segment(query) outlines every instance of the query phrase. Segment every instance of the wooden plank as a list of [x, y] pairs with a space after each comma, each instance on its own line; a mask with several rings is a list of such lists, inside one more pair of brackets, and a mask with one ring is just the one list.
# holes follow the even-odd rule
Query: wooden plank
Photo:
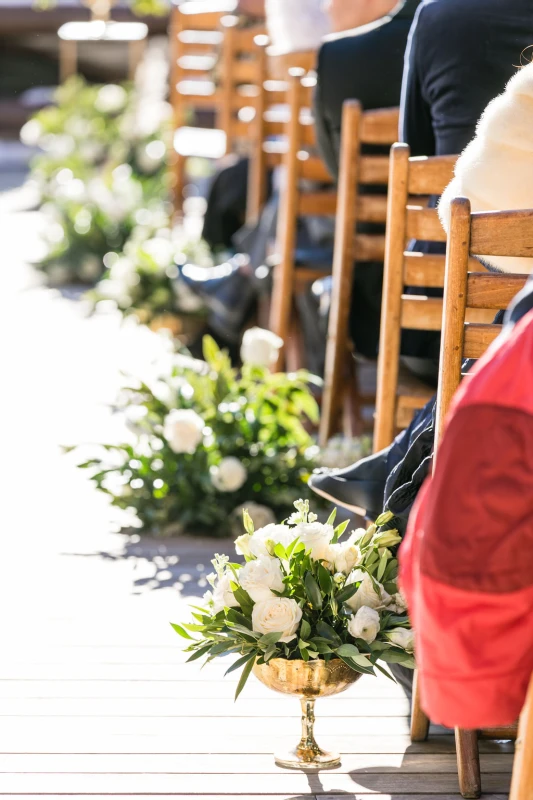
[[357, 200], [357, 221], [369, 223], [385, 223], [387, 214], [387, 199], [386, 195], [371, 195], [359, 194]]
[[485, 255], [533, 258], [533, 209], [528, 210], [483, 212], [473, 213], [471, 219], [471, 234], [470, 249], [471, 253], [481, 256]]
[[308, 192], [300, 194], [298, 201], [297, 211], [298, 215], [305, 216], [335, 216], [337, 205], [337, 192], [324, 191], [322, 192]]
[[380, 109], [368, 111], [363, 114], [361, 134], [361, 142], [363, 143], [391, 145], [398, 140], [399, 116], [399, 108], [390, 108], [388, 109]]
[[[315, 800], [316, 796], [314, 793], [300, 793], [296, 798], [293, 793], [272, 795], [268, 794], [224, 794], [224, 800]], [[417, 800], [461, 800], [455, 792], [453, 795], [433, 794], [416, 795]], [[362, 796], [351, 793], [343, 793], [342, 795], [334, 794], [320, 795], [321, 800], [358, 800]], [[393, 794], [372, 794], [372, 800], [412, 800], [412, 796]], [[483, 800], [508, 800], [508, 795], [490, 793], [490, 794], [483, 793]], [[24, 800], [42, 800], [43, 794], [25, 794], [16, 796]], [[196, 796], [198, 800], [220, 800], [221, 795], [203, 794]], [[121, 794], [121, 800], [138, 800], [139, 794]], [[178, 795], [174, 794], [157, 794], [158, 800], [170, 800]], [[53, 795], [47, 794], [46, 800], [65, 800], [65, 795]], [[70, 796], [84, 796], [78, 794]]]
[[467, 284], [467, 304], [469, 308], [492, 309], [496, 310], [506, 309], [514, 297], [523, 287], [527, 281], [528, 275], [485, 273], [469, 273]]
[[[148, 680], [116, 680], [112, 681], [100, 680], [26, 680], [0, 681], [0, 698], [18, 698], [31, 699], [47, 697], [52, 698], [163, 698], [171, 699], [184, 698], [199, 698], [206, 700], [217, 698], [228, 698], [232, 696], [237, 680], [233, 673], [222, 680], [201, 681], [195, 680], [170, 680], [166, 681]], [[364, 681], [359, 681], [351, 687], [349, 696], [345, 694], [324, 698], [323, 702], [335, 705], [358, 702], [360, 698], [367, 700], [391, 698], [397, 700], [405, 698], [401, 689], [389, 681], [383, 682], [376, 680], [365, 685]], [[288, 702], [258, 681], [252, 681], [247, 685], [246, 694], [248, 699], [267, 699], [271, 702]]]
[[302, 178], [325, 183], [331, 183], [331, 176], [322, 159], [316, 156], [310, 156], [306, 151], [302, 151], [298, 155], [300, 163], [300, 173]]
[[[35, 732], [45, 737], [49, 735], [52, 726], [56, 735], [65, 735], [70, 731], [72, 736], [91, 734], [99, 730], [107, 730], [108, 734], [153, 735], [170, 735], [176, 732], [176, 727], [183, 724], [180, 717], [129, 716], [125, 717], [107, 715], [93, 716], [87, 715], [74, 717], [65, 715], [51, 715], [41, 716], [35, 715], [20, 717], [4, 717], [4, 724], [13, 734]], [[381, 736], [385, 730], [389, 735], [404, 734], [409, 730], [406, 718], [368, 717], [321, 717], [317, 706], [317, 731], [321, 736], [349, 735], [355, 727], [365, 730], [368, 736]], [[274, 737], [279, 734], [280, 717], [256, 718], [234, 715], [231, 720], [238, 720], [239, 733], [252, 737], [268, 735]], [[187, 731], [191, 736], [203, 733], [211, 726], [215, 717], [188, 718]], [[282, 715], [282, 719], [287, 735], [297, 735], [299, 730], [299, 718]]]
[[[271, 698], [255, 699], [248, 697], [241, 703], [234, 703], [232, 688], [227, 687], [223, 698], [212, 699], [196, 698], [102, 698], [69, 698], [3, 699], [0, 705], [0, 719], [11, 716], [22, 717], [48, 715], [52, 716], [125, 717], [175, 717], [240, 718], [301, 717], [301, 711], [298, 703], [273, 693]], [[371, 716], [388, 718], [405, 716], [410, 712], [407, 699], [373, 699], [345, 697], [343, 704], [325, 699], [320, 701], [319, 713], [322, 719], [331, 718]]]
[[359, 180], [361, 184], [366, 184], [387, 185], [389, 174], [389, 156], [362, 156], [359, 165]]
[[[108, 754], [0, 754], [0, 773], [122, 773], [135, 774], [140, 773], [169, 774], [283, 774], [284, 770], [276, 765], [271, 754], [200, 754], [196, 753], [178, 754]], [[344, 774], [356, 771], [367, 774], [457, 774], [456, 754], [398, 754], [345, 754], [338, 772]], [[513, 763], [513, 754], [481, 755], [482, 770], [488, 774], [511, 774]]]
[[433, 254], [426, 254], [419, 252], [413, 252], [409, 251], [404, 253], [404, 285], [412, 287], [437, 288], [442, 288], [444, 284], [445, 262], [445, 255]]
[[441, 224], [436, 210], [419, 206], [408, 205], [407, 208], [407, 219], [406, 234], [407, 240], [414, 239], [421, 241], [427, 241], [446, 242], [446, 234]]
[[463, 353], [464, 358], [472, 358], [476, 359], [482, 356], [490, 345], [497, 337], [503, 328], [499, 325], [486, 325], [475, 323], [467, 323], [465, 326], [465, 335]]
[[[46, 735], [29, 729], [19, 732], [0, 731], [0, 753], [18, 753], [125, 754], [159, 753], [163, 754], [192, 753], [207, 754], [215, 752], [226, 753], [271, 754], [274, 749], [294, 746], [294, 735], [259, 735], [252, 737], [242, 734], [226, 734], [212, 738], [205, 735], [205, 730], [200, 734], [182, 733], [176, 735], [177, 725], [171, 734], [111, 734], [101, 728], [90, 732], [76, 731], [74, 736], [69, 730], [60, 732], [49, 725]], [[375, 754], [404, 753], [408, 748], [409, 754], [455, 754], [455, 744], [452, 733], [436, 735], [432, 733], [427, 742], [411, 743], [409, 735], [392, 735], [385, 733], [380, 735], [332, 734], [327, 736], [327, 747], [342, 753]], [[493, 754], [513, 753], [513, 743], [479, 740], [480, 753]]]
[[[88, 773], [72, 774], [29, 774], [3, 773], [0, 777], [0, 794], [43, 793], [123, 794], [128, 793], [146, 794], [174, 793], [180, 796], [193, 796], [211, 793], [215, 785], [219, 794], [229, 794], [235, 791], [237, 783], [239, 792], [246, 794], [256, 792], [261, 785], [265, 785], [265, 778], [260, 775], [240, 775], [159, 774], [155, 775], [137, 774], [92, 774]], [[268, 790], [274, 794], [311, 792], [319, 796], [336, 792], [356, 792], [360, 794], [391, 793], [418, 795], [428, 793], [428, 775], [392, 774], [388, 775], [355, 773], [349, 775], [331, 771], [301, 773], [287, 770], [282, 774], [268, 774]], [[458, 791], [457, 775], [440, 774], [431, 776], [431, 790], [433, 794], [450, 794]], [[510, 782], [508, 775], [489, 774], [483, 776], [484, 790], [490, 792], [507, 792]]]
[[410, 157], [409, 162], [408, 193], [415, 195], [440, 195], [444, 190], [453, 177], [454, 167], [458, 156], [451, 156], [415, 157]]
[[354, 260], [362, 262], [382, 262], [384, 258], [385, 248], [385, 235], [359, 234], [358, 232], [354, 237]]
[[405, 329], [425, 330], [436, 331], [440, 330], [442, 325], [442, 299], [430, 297], [413, 295], [402, 295], [401, 327]]

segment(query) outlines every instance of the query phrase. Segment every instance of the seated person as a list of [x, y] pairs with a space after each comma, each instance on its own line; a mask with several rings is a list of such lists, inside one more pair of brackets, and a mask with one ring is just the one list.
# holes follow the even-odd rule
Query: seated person
[[422, 488], [410, 518], [406, 539], [400, 550], [400, 576], [416, 635], [416, 647], [422, 705], [434, 723], [474, 730], [513, 724], [520, 714], [533, 670], [533, 631], [530, 618], [533, 605], [533, 565], [529, 556], [533, 542], [533, 466], [531, 460], [533, 435], [533, 283], [529, 282], [513, 303], [506, 317], [505, 331], [458, 390], [448, 417], [433, 475]]
[[[503, 6], [499, 0], [422, 0], [409, 39], [401, 107], [401, 121], [405, 139], [416, 155], [452, 154], [461, 151], [475, 133], [477, 122], [487, 102], [501, 92], [509, 78], [515, 74], [523, 53], [531, 43], [531, 0], [510, 0]], [[348, 508], [365, 508], [373, 517], [387, 507], [396, 514], [399, 526], [404, 527], [418, 490], [429, 469], [433, 447], [433, 402], [416, 415], [409, 429], [400, 434], [390, 447], [341, 471], [324, 471], [312, 476], [310, 485], [317, 492]], [[510, 152], [509, 148], [500, 147], [490, 153], [484, 150], [478, 166], [485, 176], [493, 178], [490, 191], [484, 186], [483, 195], [492, 208], [521, 207], [523, 193], [509, 177], [505, 164]], [[517, 103], [516, 84], [510, 83], [502, 103], [501, 128], [511, 137], [518, 133], [512, 117], [521, 121], [524, 113], [522, 105]], [[484, 125], [493, 126], [494, 118], [492, 113]], [[467, 169], [464, 160], [458, 171]], [[531, 158], [531, 152], [523, 151], [525, 157]], [[523, 130], [531, 130], [532, 120]], [[533, 193], [528, 204], [533, 207]], [[467, 196], [473, 191], [469, 184]], [[476, 181], [482, 180], [478, 171]], [[492, 160], [497, 151], [498, 160]]]
[[[319, 150], [332, 176], [338, 178], [343, 103], [348, 99], [357, 98], [365, 110], [399, 106], [400, 101], [404, 56], [410, 28], [420, 0], [365, 0], [329, 0], [326, 5], [335, 33], [328, 37], [319, 51], [317, 70], [317, 87], [315, 97], [315, 123]], [[351, 338], [358, 353], [370, 358], [376, 358], [378, 347], [382, 289], [383, 263], [359, 263], [355, 269], [349, 322]], [[361, 226], [360, 233], [368, 229]]]

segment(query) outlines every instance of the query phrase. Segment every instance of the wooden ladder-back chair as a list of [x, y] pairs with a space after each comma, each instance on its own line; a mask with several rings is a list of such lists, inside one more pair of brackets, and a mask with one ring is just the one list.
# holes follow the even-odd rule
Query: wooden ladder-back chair
[[[297, 228], [299, 220], [307, 216], [335, 216], [337, 196], [332, 179], [316, 150], [316, 140], [311, 109], [313, 89], [316, 81], [311, 74], [303, 75], [301, 69], [296, 69], [289, 76], [289, 114], [287, 124], [287, 150], [283, 158], [284, 171], [276, 239], [276, 252], [279, 262], [274, 268], [272, 298], [269, 328], [284, 340], [285, 346], [280, 353], [276, 368], [281, 369], [285, 360], [288, 369], [296, 369], [302, 366], [302, 354], [301, 333], [293, 308], [296, 295], [315, 280], [331, 273], [330, 264], [306, 264], [296, 265]], [[305, 180], [320, 184], [320, 189], [305, 190], [302, 184]]]
[[[454, 394], [460, 384], [463, 359], [476, 359], [482, 356], [501, 331], [501, 326], [492, 323], [468, 322], [468, 311], [489, 311], [492, 317], [497, 310], [505, 309], [527, 280], [528, 275], [504, 274], [483, 271], [478, 261], [471, 261], [474, 256], [493, 256], [528, 257], [533, 251], [533, 210], [471, 213], [469, 200], [458, 198], [452, 202], [446, 264], [439, 383], [436, 415], [435, 454], [442, 435], [444, 421]], [[460, 790], [464, 797], [471, 798], [478, 797], [481, 792], [480, 765], [476, 731], [455, 729]], [[418, 687], [415, 680], [413, 696], [412, 723], [412, 739], [418, 741], [426, 739], [430, 722], [421, 708]], [[484, 730], [478, 733], [484, 738], [507, 739], [516, 737], [516, 726], [492, 730]], [[530, 784], [528, 798], [533, 790]]]
[[440, 331], [442, 323], [442, 298], [423, 295], [405, 294], [406, 287], [442, 289], [444, 285], [445, 255], [406, 251], [409, 240], [444, 243], [447, 239], [436, 210], [427, 206], [427, 196], [440, 195], [452, 178], [456, 156], [445, 156], [410, 158], [410, 148], [404, 144], [395, 144], [391, 151], [385, 254], [376, 404], [376, 418], [374, 434], [374, 452], [389, 446], [397, 432], [408, 426], [415, 411], [424, 406], [434, 393], [433, 389], [400, 367], [400, 345], [402, 329]]
[[267, 197], [269, 171], [282, 164], [282, 157], [287, 148], [287, 139], [285, 133], [285, 127], [288, 117], [287, 93], [288, 85], [286, 80], [272, 79], [270, 72], [270, 62], [267, 36], [255, 36], [258, 83], [258, 93], [253, 121], [250, 126], [251, 141], [247, 198], [246, 222], [250, 226], [257, 224]]
[[348, 326], [355, 260], [384, 262], [385, 238], [383, 233], [357, 233], [356, 228], [358, 222], [386, 223], [386, 194], [379, 195], [365, 193], [365, 186], [387, 186], [389, 178], [389, 155], [363, 155], [362, 150], [367, 145], [391, 145], [397, 140], [399, 113], [397, 108], [364, 111], [357, 100], [347, 100], [343, 107], [337, 207], [332, 272], [332, 290], [325, 363], [324, 386], [319, 437], [321, 446], [325, 446], [337, 428], [341, 409], [345, 404], [344, 433], [352, 435], [357, 431], [351, 429], [354, 413], [345, 401], [352, 399], [356, 405], [362, 399], [356, 392], [357, 375], [352, 355], [353, 349], [348, 339]]
[[[228, 152], [239, 151], [247, 153], [251, 137], [251, 128], [259, 95], [260, 67], [254, 39], [264, 33], [264, 27], [259, 25], [244, 29], [238, 28], [238, 18], [226, 12], [232, 6], [232, 2], [210, 2], [199, 0], [183, 3], [174, 11], [171, 26], [171, 41], [173, 45], [171, 79], [171, 97], [176, 135], [173, 169], [174, 199], [175, 211], [179, 213], [182, 205], [185, 180], [185, 167], [188, 156], [192, 154], [203, 154], [216, 158]], [[198, 123], [198, 113], [204, 111], [212, 113], [214, 128], [194, 131], [195, 135], [186, 142], [182, 141], [183, 130]]]
[[294, 53], [278, 55], [268, 43], [268, 38], [262, 36], [255, 39], [258, 48], [258, 73], [261, 77], [257, 111], [252, 128], [252, 151], [250, 161], [247, 209], [247, 224], [254, 225], [259, 219], [260, 213], [266, 199], [269, 172], [276, 167], [281, 166], [288, 149], [287, 129], [290, 117], [290, 111], [288, 101], [288, 80], [290, 71], [298, 70], [302, 75], [309, 73], [314, 67], [316, 60], [316, 51], [302, 51]]
[[529, 686], [528, 695], [520, 718], [515, 750], [515, 755], [510, 795], [509, 800], [530, 800], [533, 783], [533, 676]]
[[[198, 113], [207, 111], [215, 115], [218, 101], [213, 75], [218, 59], [223, 36], [220, 30], [220, 21], [225, 14], [229, 13], [233, 6], [232, 2], [202, 0], [195, 2], [190, 0], [172, 8], [170, 23], [170, 100], [173, 112], [173, 127], [176, 132], [186, 125], [198, 124]], [[186, 156], [175, 150], [171, 167], [173, 174], [173, 189], [175, 210], [180, 211], [183, 198]]]

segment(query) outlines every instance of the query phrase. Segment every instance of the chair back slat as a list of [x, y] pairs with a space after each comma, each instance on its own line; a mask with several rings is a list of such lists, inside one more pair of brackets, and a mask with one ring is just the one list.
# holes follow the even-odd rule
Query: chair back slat
[[453, 177], [453, 173], [456, 157], [444, 156], [429, 157], [414, 157], [410, 159], [408, 190], [409, 195], [422, 195], [441, 194]]
[[367, 156], [363, 155], [360, 159], [359, 170], [360, 184], [380, 185], [387, 186], [389, 177], [389, 157], [384, 155], [382, 156]]
[[488, 309], [498, 310], [507, 307], [523, 285], [523, 276], [514, 274], [500, 276], [498, 281], [494, 281], [494, 276], [489, 273], [479, 273], [471, 272], [469, 276], [467, 286], [467, 308]]
[[404, 279], [407, 286], [415, 287], [442, 288], [444, 284], [445, 266], [445, 256], [438, 254], [426, 254], [419, 252], [407, 252], [404, 256], [405, 264]]
[[406, 295], [402, 297], [402, 303], [400, 324], [403, 329], [437, 331], [441, 330], [442, 320], [442, 302], [441, 298], [436, 298], [419, 295]]
[[397, 139], [399, 124], [399, 110], [396, 108], [386, 108], [365, 112], [362, 122], [360, 140], [362, 144], [382, 145], [389, 145]]
[[532, 218], [533, 210], [519, 210], [513, 211], [479, 212], [472, 216], [471, 237], [471, 251], [477, 254], [484, 255], [533, 258], [533, 225]]
[[413, 239], [421, 241], [446, 242], [446, 234], [441, 225], [436, 209], [417, 206], [408, 206], [407, 210], [406, 229], [406, 240]]
[[501, 325], [493, 324], [465, 323], [463, 354], [464, 358], [469, 359], [477, 359], [481, 357], [492, 343], [497, 337], [501, 331]]

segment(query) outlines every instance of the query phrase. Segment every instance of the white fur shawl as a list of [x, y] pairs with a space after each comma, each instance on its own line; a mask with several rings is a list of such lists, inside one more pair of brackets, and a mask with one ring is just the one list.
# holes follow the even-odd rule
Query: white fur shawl
[[[520, 70], [508, 83], [504, 92], [487, 106], [478, 124], [475, 136], [459, 158], [455, 168], [455, 176], [443, 194], [439, 206], [439, 214], [444, 228], [448, 231], [451, 199], [462, 195], [470, 200], [473, 211], [511, 210], [533, 208], [533, 63]], [[485, 261], [498, 269], [506, 272], [533, 273], [533, 259], [497, 257], [492, 256]]]
[[328, 16], [322, 9], [322, 0], [266, 0], [265, 7], [267, 26], [271, 42], [275, 50], [281, 53], [286, 53], [309, 50], [316, 50], [319, 46], [323, 37], [330, 31], [330, 24]]

